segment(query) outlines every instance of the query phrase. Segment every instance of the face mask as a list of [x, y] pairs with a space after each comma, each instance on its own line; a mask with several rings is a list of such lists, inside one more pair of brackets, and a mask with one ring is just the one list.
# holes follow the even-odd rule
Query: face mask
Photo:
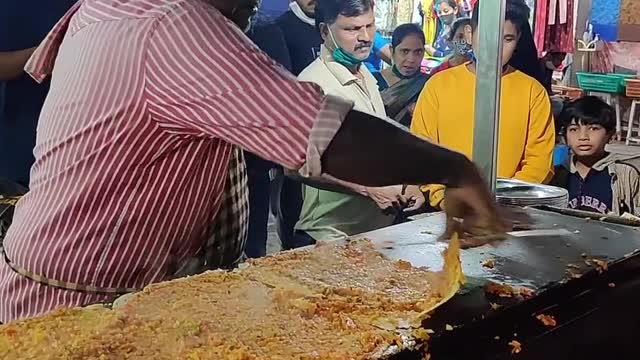
[[447, 25], [451, 25], [454, 21], [455, 20], [455, 16], [452, 14], [446, 14], [448, 15], [444, 15], [440, 16], [440, 20], [445, 24]]
[[454, 52], [459, 55], [462, 56], [472, 59], [475, 58], [472, 46], [464, 40], [455, 40], [454, 43]]
[[329, 33], [335, 48], [333, 49], [332, 56], [335, 61], [340, 64], [348, 68], [353, 68], [359, 66], [364, 61], [355, 57], [351, 54], [346, 51], [341, 47], [337, 43], [330, 29], [329, 28]]

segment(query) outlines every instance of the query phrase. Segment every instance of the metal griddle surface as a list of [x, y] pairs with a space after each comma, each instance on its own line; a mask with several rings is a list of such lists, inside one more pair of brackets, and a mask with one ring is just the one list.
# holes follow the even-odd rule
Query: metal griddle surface
[[[533, 229], [567, 229], [563, 235], [546, 236], [512, 237], [497, 245], [465, 250], [462, 254], [463, 269], [467, 278], [467, 283], [456, 297], [437, 310], [433, 317], [424, 324], [437, 332], [432, 341], [435, 359], [465, 359], [472, 355], [474, 359], [491, 359], [509, 356], [508, 342], [513, 338], [523, 343], [524, 347], [539, 358], [541, 348], [548, 347], [542, 339], [555, 338], [565, 329], [578, 326], [578, 330], [565, 331], [565, 335], [578, 332], [586, 326], [576, 325], [589, 320], [589, 314], [602, 314], [601, 307], [614, 312], [624, 302], [614, 302], [615, 294], [623, 292], [625, 282], [640, 287], [640, 281], [635, 281], [640, 273], [640, 256], [631, 254], [640, 248], [640, 232], [636, 228], [573, 217], [535, 209], [529, 208], [517, 210], [528, 215]], [[444, 230], [445, 214], [436, 213], [414, 221], [356, 236], [353, 238], [368, 238], [378, 245], [382, 253], [391, 258], [407, 260], [415, 266], [425, 266], [438, 271], [442, 265], [441, 252], [447, 245], [436, 240]], [[485, 294], [483, 286], [488, 281], [528, 287], [536, 291], [536, 296], [530, 300], [508, 303], [498, 311], [490, 308], [491, 297]], [[585, 263], [585, 257], [612, 261], [609, 271], [601, 275]], [[555, 315], [560, 322], [554, 330], [544, 327], [532, 316], [541, 312]], [[584, 276], [579, 279], [568, 279], [567, 270], [569, 264], [577, 265]], [[557, 341], [559, 347], [572, 342], [579, 345], [580, 339], [563, 338]], [[495, 260], [495, 268], [484, 268], [481, 263], [490, 258]], [[615, 289], [606, 286], [614, 281], [621, 286]], [[457, 327], [454, 331], [444, 331], [447, 324]], [[602, 333], [581, 335], [586, 336], [602, 337]], [[524, 351], [519, 357], [525, 359], [528, 351]], [[547, 356], [548, 359], [570, 358]], [[461, 347], [461, 342], [469, 345]]]
[[[531, 218], [532, 229], [566, 229], [570, 234], [558, 236], [529, 236], [520, 238], [512, 237], [494, 246], [486, 246], [462, 251], [462, 261], [465, 275], [471, 279], [477, 278], [518, 285], [522, 285], [537, 289], [565, 279], [568, 264], [575, 264], [584, 268], [585, 272], [589, 269], [581, 255], [586, 254], [590, 257], [612, 261], [620, 258], [640, 248], [640, 231], [634, 228], [571, 217], [529, 208], [524, 210]], [[443, 213], [436, 213], [429, 216], [410, 222], [359, 235], [353, 238], [368, 238], [380, 247], [380, 251], [390, 258], [407, 260], [415, 266], [425, 266], [438, 271], [442, 266], [441, 252], [447, 244], [436, 240], [444, 231], [445, 217]], [[485, 268], [481, 264], [487, 259], [495, 259], [496, 265], [494, 269]]]

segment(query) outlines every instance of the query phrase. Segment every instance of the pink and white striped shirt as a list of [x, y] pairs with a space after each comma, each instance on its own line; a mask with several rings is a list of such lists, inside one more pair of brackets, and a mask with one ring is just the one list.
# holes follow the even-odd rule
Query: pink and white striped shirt
[[[31, 272], [55, 280], [99, 287], [137, 288], [166, 279], [168, 268], [193, 256], [203, 244], [205, 231], [219, 208], [229, 156], [235, 145], [292, 169], [301, 169], [311, 175], [321, 173], [320, 158], [352, 105], [332, 97], [324, 97], [315, 85], [300, 83], [259, 50], [236, 26], [204, 0], [82, 0], [62, 18], [32, 57], [26, 69], [39, 82], [52, 73], [51, 89], [40, 117], [29, 193], [18, 203], [15, 216], [4, 244], [8, 259]], [[80, 306], [105, 300], [105, 295], [79, 292], [42, 285], [17, 274], [0, 260], [0, 321], [5, 322], [40, 314], [61, 306]]]

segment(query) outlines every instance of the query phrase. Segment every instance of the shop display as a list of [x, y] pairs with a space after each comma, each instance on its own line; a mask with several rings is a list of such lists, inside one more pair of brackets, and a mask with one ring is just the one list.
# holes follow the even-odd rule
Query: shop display
[[637, 0], [621, 0], [620, 9], [621, 7], [618, 31], [618, 41], [640, 41], [640, 2]]
[[605, 41], [617, 41], [618, 25], [618, 20], [620, 16], [620, 0], [592, 0], [591, 15], [590, 20], [593, 25], [595, 33], [599, 34], [601, 39]]
[[82, 309], [58, 310], [40, 317], [0, 326], [0, 359], [58, 358], [71, 359], [105, 358], [172, 359], [366, 359], [384, 358], [403, 349], [420, 347], [429, 336], [429, 331], [420, 327], [428, 313], [453, 296], [458, 289], [462, 278], [458, 240], [453, 240], [445, 254], [443, 271], [437, 273], [411, 266], [408, 262], [390, 260], [380, 254], [369, 241], [361, 240], [347, 244], [325, 243], [306, 250], [287, 252], [255, 261], [234, 272], [215, 271], [201, 275], [153, 285], [110, 309], [101, 306]]
[[549, 0], [549, 12], [547, 16], [547, 23], [545, 33], [545, 50], [559, 52], [572, 53], [575, 47], [574, 24], [574, 0]]

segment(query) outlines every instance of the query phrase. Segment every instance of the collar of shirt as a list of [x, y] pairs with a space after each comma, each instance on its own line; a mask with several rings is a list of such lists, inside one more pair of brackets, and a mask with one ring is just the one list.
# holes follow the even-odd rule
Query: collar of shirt
[[332, 51], [328, 49], [325, 45], [321, 45], [320, 59], [325, 63], [327, 67], [336, 79], [344, 86], [348, 85], [354, 82], [358, 82], [362, 79], [367, 80], [367, 74], [362, 70], [366, 68], [362, 63], [358, 71], [361, 76], [361, 78], [354, 74], [347, 68], [343, 65], [338, 63], [334, 60], [332, 55]]
[[[329, 75], [335, 79], [336, 85], [340, 85], [340, 91], [343, 97], [348, 94], [347, 98], [355, 101], [356, 109], [371, 113], [381, 117], [385, 117], [384, 105], [379, 92], [377, 81], [364, 64], [359, 69], [358, 74], [354, 74], [344, 66], [334, 61], [330, 50], [322, 44], [319, 59], [315, 61], [321, 61]], [[317, 74], [314, 76], [328, 76], [325, 74]]]

